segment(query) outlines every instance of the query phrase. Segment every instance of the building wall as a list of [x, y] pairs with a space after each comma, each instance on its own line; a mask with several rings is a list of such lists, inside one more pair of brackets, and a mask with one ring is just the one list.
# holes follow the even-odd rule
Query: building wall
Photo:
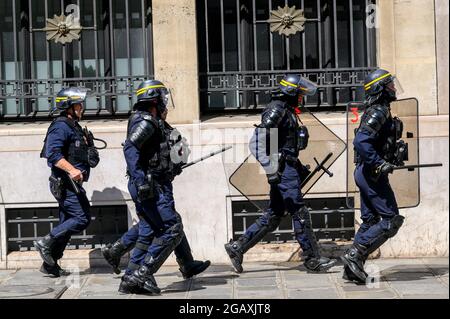
[[437, 77], [438, 81], [438, 106], [439, 114], [449, 114], [449, 85], [448, 81], [449, 77], [449, 1], [443, 0], [435, 0], [436, 28], [436, 39], [437, 61], [437, 67], [438, 73]]
[[[169, 115], [169, 121], [177, 124], [183, 135], [187, 136], [193, 149], [192, 159], [224, 144], [236, 143], [234, 151], [187, 169], [175, 182], [175, 196], [177, 208], [183, 217], [187, 234], [196, 258], [207, 258], [217, 263], [228, 262], [222, 245], [231, 238], [231, 200], [240, 194], [228, 183], [229, 176], [246, 156], [248, 137], [259, 117], [226, 117], [208, 121], [199, 122], [198, 84], [195, 15], [195, 0], [174, 1], [153, 0], [153, 7], [156, 77], [166, 82], [172, 89], [176, 109]], [[448, 11], [444, 14], [434, 10], [448, 7], [448, 2], [427, 0], [379, 0], [381, 27], [378, 31], [378, 56], [380, 65], [398, 74], [404, 86], [406, 97], [416, 96], [419, 100], [421, 112], [422, 163], [443, 162], [445, 168], [421, 170], [421, 181], [422, 201], [419, 207], [403, 211], [407, 221], [396, 238], [390, 241], [382, 248], [381, 253], [384, 257], [421, 256], [448, 256], [448, 217], [449, 205], [448, 192], [448, 104], [448, 80], [443, 69], [448, 63], [448, 48], [442, 42], [449, 33], [443, 29], [448, 20]], [[44, 160], [38, 158], [48, 123], [0, 125], [0, 267], [24, 265], [19, 262], [7, 262], [6, 247], [5, 208], [56, 205], [47, 187], [49, 171]], [[89, 197], [94, 205], [127, 204], [130, 214], [129, 225], [136, 221], [135, 211], [126, 187], [125, 166], [121, 146], [126, 130], [126, 121], [110, 121], [85, 122], [97, 136], [108, 141], [108, 150], [101, 151], [102, 161], [93, 173], [91, 182], [86, 185]], [[293, 259], [298, 245], [283, 245], [276, 248], [269, 245], [261, 245], [248, 253], [247, 260], [269, 259], [286, 260]], [[316, 190], [345, 191], [345, 155], [332, 168], [336, 176], [332, 180], [324, 179], [317, 184]], [[346, 131], [345, 114], [319, 114], [320, 118], [344, 140]], [[237, 152], [239, 156], [232, 161], [229, 157]]]
[[[190, 140], [192, 148], [192, 157], [196, 158], [224, 144], [236, 143], [234, 150], [187, 169], [175, 181], [174, 191], [177, 209], [183, 217], [186, 231], [196, 257], [209, 259], [217, 263], [228, 262], [222, 245], [232, 237], [230, 202], [232, 198], [238, 198], [239, 194], [228, 182], [230, 176], [247, 155], [248, 137], [252, 132], [252, 125], [259, 120], [256, 116], [249, 119], [226, 122], [203, 123], [177, 126], [181, 133]], [[448, 212], [449, 208], [448, 163], [448, 117], [432, 116], [421, 119], [422, 162], [443, 162], [446, 167], [439, 169], [421, 170], [421, 184], [422, 200], [419, 207], [402, 211], [407, 220], [396, 238], [383, 247], [381, 255], [390, 257], [417, 256], [448, 256]], [[45, 125], [32, 125], [28, 128], [17, 129], [18, 124], [8, 128], [0, 128], [0, 167], [2, 167], [2, 178], [0, 184], [3, 204], [2, 208], [42, 206], [54, 206], [55, 202], [49, 193], [47, 183], [49, 171], [44, 160], [39, 159], [39, 152], [45, 132]], [[126, 203], [129, 207], [130, 215], [130, 225], [136, 221], [134, 210], [126, 185], [127, 181], [124, 175], [125, 164], [120, 144], [126, 132], [126, 123], [122, 121], [113, 121], [106, 125], [98, 123], [82, 123], [89, 126], [97, 136], [108, 141], [109, 145], [108, 150], [101, 151], [101, 164], [93, 171], [91, 181], [86, 184], [87, 194], [93, 205], [110, 205]], [[345, 192], [345, 156], [342, 156], [332, 168], [336, 176], [332, 179], [324, 178], [312, 191]], [[340, 137], [345, 139], [346, 124], [343, 116], [324, 116], [320, 118]], [[272, 248], [271, 255], [262, 256], [256, 253], [262, 251], [257, 249], [250, 253], [249, 258], [255, 260], [273, 257], [289, 259], [298, 247], [287, 245], [284, 251]], [[2, 215], [0, 222], [0, 230], [2, 261], [5, 260], [6, 237], [5, 228], [5, 219]], [[24, 175], [28, 178], [16, 178]]]

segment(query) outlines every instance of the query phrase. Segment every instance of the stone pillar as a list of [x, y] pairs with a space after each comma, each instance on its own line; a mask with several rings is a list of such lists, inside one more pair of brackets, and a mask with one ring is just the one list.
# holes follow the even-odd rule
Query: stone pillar
[[438, 115], [437, 100], [437, 87], [435, 14], [434, 0], [379, 0], [379, 8], [380, 28], [378, 32], [378, 50], [379, 66], [386, 68], [397, 75], [400, 80], [405, 91], [403, 97], [418, 97], [420, 104], [420, 115]]
[[438, 83], [438, 112], [440, 115], [449, 114], [449, 81], [448, 83], [449, 75], [449, 0], [435, 0], [436, 24], [436, 40]]
[[169, 115], [168, 119], [170, 123], [192, 123], [193, 120], [198, 120], [200, 115], [199, 104], [198, 64], [197, 41], [196, 16], [196, 9], [195, 0], [153, 0], [152, 8], [153, 14], [153, 32], [154, 52], [155, 78], [164, 82], [172, 91], [174, 103], [176, 107]]
[[380, 26], [377, 30], [377, 61], [379, 67], [390, 71], [395, 73], [395, 43], [396, 45], [394, 29], [395, 22], [394, 15], [394, 1], [390, 0], [380, 0], [378, 4], [378, 25]]
[[[4, 206], [0, 204], [0, 264], [5, 263], [6, 265], [7, 246], [6, 225], [6, 214]], [[5, 267], [0, 266], [0, 270], [1, 269]]]

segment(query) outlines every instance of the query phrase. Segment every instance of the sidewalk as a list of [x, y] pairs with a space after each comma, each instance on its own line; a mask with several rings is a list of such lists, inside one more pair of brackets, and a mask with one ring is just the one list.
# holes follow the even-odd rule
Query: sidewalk
[[419, 259], [390, 259], [372, 260], [367, 263], [368, 271], [372, 269], [381, 273], [380, 281], [374, 287], [360, 286], [342, 280], [342, 266], [337, 266], [325, 274], [309, 274], [297, 263], [254, 263], [244, 264], [245, 270], [243, 274], [235, 274], [229, 265], [213, 265], [203, 274], [193, 279], [183, 280], [176, 266], [165, 266], [155, 277], [162, 292], [162, 296], [130, 295], [121, 295], [117, 291], [121, 277], [111, 273], [109, 269], [94, 269], [89, 272], [61, 279], [55, 279], [46, 277], [36, 270], [0, 270], [0, 298], [59, 298], [64, 299], [119, 298], [123, 299], [138, 298], [201, 299], [205, 298], [236, 299], [270, 299], [274, 298], [317, 299], [368, 298], [372, 299], [411, 298], [449, 298], [449, 258], [421, 258]]

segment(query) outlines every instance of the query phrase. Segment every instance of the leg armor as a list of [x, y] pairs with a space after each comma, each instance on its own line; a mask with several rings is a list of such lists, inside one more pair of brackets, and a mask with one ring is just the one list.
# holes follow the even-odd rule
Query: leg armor
[[231, 239], [229, 243], [225, 244], [225, 249], [230, 258], [233, 265], [237, 273], [241, 273], [243, 270], [242, 264], [243, 262], [243, 255], [251, 248], [255, 245], [268, 233], [273, 231], [277, 229], [281, 221], [281, 217], [274, 214], [270, 212], [268, 212], [260, 218], [255, 224], [249, 227], [256, 227], [257, 231], [253, 235], [251, 238], [246, 237], [245, 235], [233, 242]]
[[346, 267], [347, 278], [354, 280], [361, 283], [366, 283], [367, 278], [367, 274], [365, 273], [364, 268], [365, 257], [367, 254], [367, 248], [359, 244], [355, 243], [353, 245], [341, 258], [344, 264], [345, 269]]
[[321, 256], [315, 235], [314, 234], [310, 214], [306, 206], [302, 206], [299, 210], [292, 215], [294, 223], [294, 228], [296, 237], [303, 251], [303, 255], [305, 258], [304, 266], [310, 271], [315, 272], [322, 272], [328, 270], [336, 264], [336, 260], [331, 259]]
[[400, 215], [395, 215], [392, 219], [388, 220], [388, 225], [384, 232], [383, 232], [367, 247], [367, 251], [365, 257], [366, 258], [377, 249], [383, 245], [387, 240], [395, 236], [398, 232], [404, 222], [404, 217]]
[[174, 252], [176, 256], [176, 260], [180, 267], [179, 269], [182, 274], [184, 279], [188, 279], [206, 270], [210, 265], [210, 260], [204, 261], [197, 261], [193, 258], [188, 240], [185, 235], [179, 245], [175, 248]]
[[101, 250], [102, 254], [105, 259], [111, 266], [112, 267], [115, 274], [119, 274], [121, 273], [120, 266], [119, 268], [121, 257], [133, 248], [133, 246], [131, 245], [127, 247], [123, 244], [121, 240], [118, 240], [112, 244], [108, 244], [104, 247]]
[[155, 256], [148, 254], [144, 261], [144, 264], [127, 279], [127, 282], [138, 287], [143, 288], [147, 291], [154, 294], [159, 294], [160, 290], [157, 286], [153, 274], [156, 273], [173, 251], [180, 243], [184, 236], [183, 227], [181, 222], [181, 218], [178, 218], [179, 222], [170, 228], [160, 237], [154, 239], [149, 250], [156, 249], [159, 251]]

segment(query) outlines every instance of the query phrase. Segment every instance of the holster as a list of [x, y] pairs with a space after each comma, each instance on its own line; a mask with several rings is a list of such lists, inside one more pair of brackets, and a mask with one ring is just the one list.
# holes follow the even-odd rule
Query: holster
[[62, 179], [63, 178], [57, 178], [53, 176], [50, 176], [49, 178], [50, 186], [50, 190], [53, 196], [58, 200], [62, 199], [64, 197], [66, 189], [64, 182]]

